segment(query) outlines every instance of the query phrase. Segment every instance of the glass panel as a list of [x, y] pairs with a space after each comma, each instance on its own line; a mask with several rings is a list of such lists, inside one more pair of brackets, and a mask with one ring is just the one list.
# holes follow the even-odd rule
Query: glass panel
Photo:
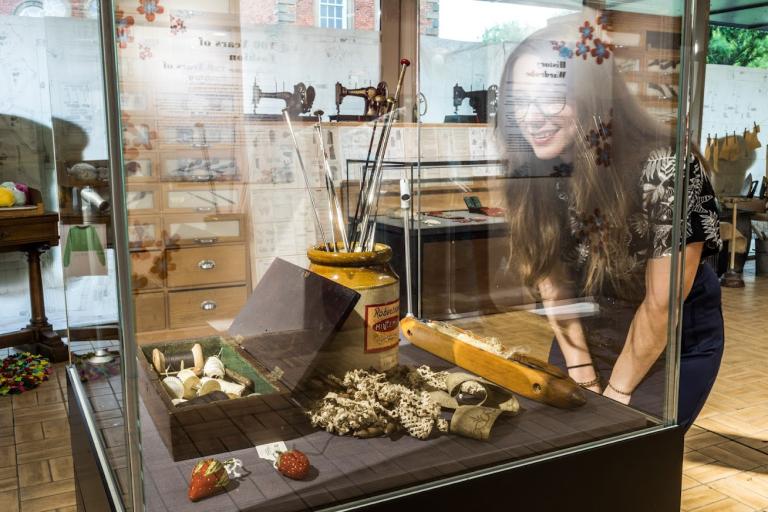
[[[418, 264], [420, 268], [414, 300], [426, 325], [449, 325], [469, 330], [480, 342], [496, 344], [552, 364], [588, 390], [575, 389], [588, 403], [570, 413], [580, 422], [579, 435], [594, 439], [670, 422], [668, 387], [673, 384], [675, 367], [661, 354], [667, 343], [668, 310], [647, 314], [647, 299], [666, 301], [670, 290], [674, 209], [681, 206], [674, 200], [679, 69], [673, 73], [652, 67], [661, 60], [680, 62], [682, 2], [672, 2], [661, 10], [643, 2], [602, 12], [565, 2], [558, 6], [465, 0], [422, 2], [422, 10], [439, 13], [427, 30], [422, 23], [420, 85], [430, 107], [422, 118], [418, 196]], [[565, 425], [555, 425], [534, 435], [556, 449], [572, 442], [572, 431]], [[532, 406], [519, 421], [537, 421], [538, 409]], [[665, 284], [657, 289], [644, 286], [648, 275]], [[627, 402], [636, 410], [622, 409], [606, 397]], [[622, 418], [597, 411], [626, 411]], [[441, 166], [437, 161], [448, 156], [454, 163]], [[432, 192], [433, 182], [443, 187], [439, 193]]]
[[[237, 491], [222, 493], [216, 508], [239, 510], [321, 508], [456, 476], [642, 430], [672, 422], [669, 387], [675, 358], [654, 363], [647, 379], [616, 361], [644, 292], [642, 277], [650, 258], [661, 250], [660, 297], [669, 298], [674, 208], [675, 162], [670, 153], [654, 153], [665, 162], [661, 171], [646, 166], [651, 150], [675, 149], [677, 99], [650, 96], [647, 63], [666, 54], [680, 56], [680, 12], [662, 12], [633, 1], [633, 12], [588, 10], [578, 2], [546, 2], [547, 6], [474, 0], [421, 0], [418, 12], [387, 17], [399, 30], [325, 30], [344, 27], [346, 10], [354, 8], [356, 26], [374, 27], [377, 9], [392, 9], [392, 2], [324, 0], [317, 11], [298, 5], [180, 0], [164, 12], [117, 13], [123, 157], [127, 183], [121, 201], [128, 209], [131, 279], [139, 369], [144, 491], [148, 510], [195, 509], [214, 502], [188, 503], [190, 476], [198, 460], [238, 458], [250, 475], [237, 479]], [[281, 442], [310, 455], [308, 481], [294, 485], [276, 472], [264, 452], [282, 447]], [[599, 393], [610, 377], [618, 390], [639, 389], [630, 408]], [[662, 307], [651, 331], [659, 353], [665, 348], [669, 309]], [[420, 31], [418, 47], [400, 40], [400, 22]], [[415, 62], [399, 63], [398, 51]]]
[[[0, 182], [22, 183], [39, 192], [42, 209], [56, 217], [48, 247], [41, 244], [42, 290], [44, 301], [42, 334], [36, 340], [50, 340], [36, 347], [53, 359], [71, 362], [79, 373], [78, 384], [84, 388], [84, 411], [93, 415], [98, 443], [105, 448], [108, 477], [117, 480], [117, 491], [130, 509], [130, 480], [126, 466], [122, 395], [121, 356], [117, 326], [117, 286], [115, 279], [114, 226], [111, 221], [110, 191], [100, 37], [98, 19], [86, 19], [66, 2], [10, 2], [0, 7], [0, 81], [3, 85], [0, 113]], [[3, 246], [0, 277], [0, 332], [15, 331], [29, 323], [34, 304], [30, 304], [27, 264], [21, 252], [7, 252]], [[138, 209], [154, 209], [159, 196], [149, 189], [138, 203]], [[26, 235], [35, 234], [38, 215], [30, 215]], [[68, 409], [73, 418], [81, 408], [70, 400]], [[98, 350], [106, 351], [101, 361], [91, 359]], [[125, 99], [147, 108], [140, 98]], [[44, 407], [49, 410], [59, 406], [52, 402]]]

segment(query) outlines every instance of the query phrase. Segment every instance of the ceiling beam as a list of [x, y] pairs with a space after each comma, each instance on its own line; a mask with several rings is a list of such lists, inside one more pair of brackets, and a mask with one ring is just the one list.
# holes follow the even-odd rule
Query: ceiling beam
[[758, 2], [758, 3], [729, 7], [710, 11], [710, 16], [727, 13], [741, 11], [768, 6], [768, 2]]
[[723, 22], [712, 20], [710, 19], [709, 23], [710, 25], [726, 27], [732, 28], [747, 29], [768, 31], [768, 24], [764, 23], [748, 24], [743, 24], [728, 22]]

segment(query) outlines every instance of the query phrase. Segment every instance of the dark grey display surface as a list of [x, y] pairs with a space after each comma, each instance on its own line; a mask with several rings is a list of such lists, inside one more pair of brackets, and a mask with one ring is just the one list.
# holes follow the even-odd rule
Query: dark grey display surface
[[[641, 429], [649, 425], [645, 415], [589, 392], [588, 403], [577, 410], [561, 410], [520, 398], [522, 411], [519, 415], [499, 419], [487, 443], [452, 435], [441, 435], [425, 442], [410, 437], [362, 439], [335, 436], [322, 431], [311, 430], [299, 438], [287, 440], [288, 446], [304, 451], [312, 462], [310, 477], [304, 481], [292, 481], [278, 474], [268, 461], [260, 459], [253, 448], [215, 455], [221, 461], [234, 457], [240, 459], [251, 475], [231, 484], [228, 492], [197, 503], [190, 502], [186, 497], [189, 480], [196, 459], [174, 463], [151, 421], [142, 421], [142, 440], [147, 507], [151, 511], [229, 511], [233, 510], [286, 511], [324, 507], [459, 474], [471, 470], [520, 459]], [[437, 369], [446, 368], [446, 363], [412, 346], [402, 346], [401, 364], [427, 364]], [[280, 421], [279, 410], [269, 421]]]

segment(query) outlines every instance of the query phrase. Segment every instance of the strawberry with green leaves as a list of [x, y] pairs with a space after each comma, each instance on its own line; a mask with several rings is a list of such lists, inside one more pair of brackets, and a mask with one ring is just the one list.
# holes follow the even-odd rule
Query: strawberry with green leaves
[[188, 493], [188, 497], [191, 501], [195, 502], [223, 491], [229, 483], [230, 480], [226, 469], [222, 463], [214, 459], [206, 459], [197, 463], [192, 473]]

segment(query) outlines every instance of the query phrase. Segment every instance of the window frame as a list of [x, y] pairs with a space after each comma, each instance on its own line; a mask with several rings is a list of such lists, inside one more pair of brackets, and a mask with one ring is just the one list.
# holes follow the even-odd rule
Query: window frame
[[[343, 30], [348, 29], [350, 24], [349, 19], [349, 4], [351, 0], [341, 0], [342, 15], [341, 16], [341, 27], [322, 26], [323, 18], [321, 14], [321, 10], [324, 5], [328, 7], [339, 7], [339, 4], [329, 4], [327, 3], [335, 0], [316, 0], [316, 17], [317, 21], [316, 24], [319, 28], [334, 29], [339, 29]], [[330, 17], [326, 16], [325, 19], [331, 19], [335, 20], [339, 18], [335, 17]]]

